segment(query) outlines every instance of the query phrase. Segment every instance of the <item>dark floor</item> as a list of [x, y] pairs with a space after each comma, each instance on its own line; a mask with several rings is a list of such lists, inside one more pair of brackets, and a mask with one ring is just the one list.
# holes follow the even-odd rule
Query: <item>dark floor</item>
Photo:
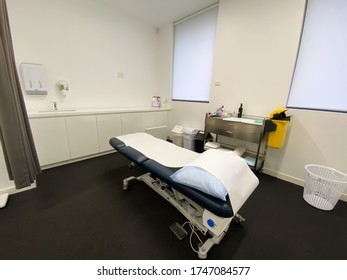
[[[37, 188], [11, 196], [6, 207], [0, 210], [0, 259], [16, 260], [21, 259], [51, 259], [55, 260], [86, 259], [164, 259], [197, 259], [197, 255], [190, 249], [189, 238], [179, 241], [168, 227], [175, 221], [182, 223], [186, 220], [175, 208], [143, 183], [134, 183], [127, 192], [122, 190], [122, 179], [129, 176], [142, 173], [140, 167], [130, 170], [127, 166], [128, 161], [119, 154], [114, 153], [109, 155], [46, 170], [38, 177]], [[347, 203], [340, 201], [332, 211], [324, 211], [316, 209], [305, 202], [302, 197], [303, 188], [264, 174], [258, 174], [261, 183], [242, 208], [240, 214], [247, 219], [242, 225], [232, 224], [227, 234], [219, 245], [213, 247], [208, 255], [208, 259], [269, 260], [275, 259], [286, 260], [317, 259], [347, 259]]]

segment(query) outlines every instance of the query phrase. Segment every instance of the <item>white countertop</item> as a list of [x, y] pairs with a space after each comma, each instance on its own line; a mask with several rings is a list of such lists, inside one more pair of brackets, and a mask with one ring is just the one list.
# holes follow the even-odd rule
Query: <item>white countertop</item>
[[57, 110], [46, 110], [28, 111], [28, 118], [40, 118], [66, 116], [90, 115], [107, 114], [120, 113], [143, 112], [169, 111], [171, 108], [157, 108], [145, 107], [143, 108], [99, 108], [91, 109], [93, 108], [83, 109], [70, 109], [66, 108]]

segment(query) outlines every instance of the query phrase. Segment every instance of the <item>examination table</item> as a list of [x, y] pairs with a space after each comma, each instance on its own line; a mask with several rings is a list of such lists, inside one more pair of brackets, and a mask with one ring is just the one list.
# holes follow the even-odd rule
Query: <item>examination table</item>
[[232, 151], [224, 150], [208, 150], [201, 154], [177, 146], [169, 142], [154, 137], [146, 133], [135, 133], [110, 138], [110, 145], [121, 154], [129, 159], [132, 164], [139, 165], [148, 172], [138, 177], [132, 177], [124, 179], [123, 184], [124, 191], [128, 188], [128, 182], [135, 179], [144, 182], [179, 210], [185, 216], [192, 232], [199, 231], [204, 235], [210, 235], [205, 242], [201, 242], [198, 249], [194, 249], [191, 242], [192, 249], [198, 254], [199, 258], [206, 258], [208, 252], [212, 246], [219, 243], [228, 231], [231, 221], [239, 222], [244, 219], [237, 213], [259, 183], [258, 179], [249, 167], [244, 159]]

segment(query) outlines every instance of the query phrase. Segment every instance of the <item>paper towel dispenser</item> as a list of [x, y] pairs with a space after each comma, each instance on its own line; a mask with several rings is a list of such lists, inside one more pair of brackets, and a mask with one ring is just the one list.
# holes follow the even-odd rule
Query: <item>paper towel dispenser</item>
[[21, 63], [21, 67], [22, 75], [24, 86], [25, 91], [29, 94], [39, 94], [37, 95], [47, 94], [46, 81], [46, 74], [44, 66], [40, 64], [26, 63]]

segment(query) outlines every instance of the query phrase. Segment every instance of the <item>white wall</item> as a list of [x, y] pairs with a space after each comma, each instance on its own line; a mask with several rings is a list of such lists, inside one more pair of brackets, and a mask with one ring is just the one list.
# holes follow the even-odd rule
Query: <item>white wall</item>
[[[272, 111], [281, 107], [285, 107], [295, 62], [298, 47], [305, 4], [305, 0], [242, 0], [221, 0], [219, 7], [219, 19], [217, 32], [213, 81], [221, 81], [221, 86], [211, 86], [211, 100], [210, 104], [183, 102], [172, 102], [172, 123], [203, 129], [205, 112], [214, 111], [222, 103], [228, 111], [237, 111], [240, 103], [244, 103], [244, 113], [251, 115], [269, 116]], [[265, 172], [277, 177], [302, 185], [305, 173], [304, 164], [311, 163], [326, 165], [347, 173], [346, 155], [347, 129], [347, 115], [334, 113], [299, 110], [289, 110], [286, 114], [294, 116], [288, 127], [286, 142], [282, 149], [275, 149], [269, 148], [265, 165]], [[172, 41], [167, 42], [167, 48], [171, 48]], [[172, 33], [172, 28], [167, 28], [167, 32]]]
[[[213, 76], [213, 82], [220, 81], [221, 86], [211, 86], [211, 100], [209, 104], [182, 102], [173, 102], [172, 105], [175, 121], [183, 125], [196, 126], [203, 129], [205, 112], [214, 111], [222, 103], [228, 111], [237, 112], [241, 102], [244, 106], [243, 114], [267, 116], [276, 108], [285, 106], [295, 61], [300, 34], [305, 2], [304, 0], [285, 1], [267, 0], [258, 1], [254, 0], [239, 1], [235, 0], [221, 0], [219, 6], [219, 13], [215, 51], [215, 58]], [[189, 116], [184, 112], [190, 112]]]
[[[49, 94], [45, 96], [24, 96], [29, 109], [42, 109], [47, 107], [52, 99], [60, 102], [61, 107], [135, 107], [150, 106], [152, 94], [160, 93], [164, 101], [170, 97], [172, 40], [173, 29], [171, 24], [161, 27], [158, 35], [154, 28], [88, 0], [26, 0], [7, 0], [17, 62], [34, 62], [44, 64], [47, 68], [49, 87]], [[244, 114], [268, 116], [274, 109], [285, 106], [295, 61], [303, 16], [305, 0], [221, 0], [220, 4], [213, 76], [214, 81], [221, 81], [221, 87], [211, 86], [211, 103], [171, 102], [172, 111], [170, 121], [172, 126], [180, 124], [186, 127], [204, 128], [204, 117], [206, 112], [215, 110], [219, 104], [224, 104], [227, 110], [236, 111], [240, 103], [244, 104]], [[347, 114], [298, 110], [289, 110], [288, 114], [294, 115], [288, 130], [286, 142], [283, 148], [278, 150], [269, 148], [265, 166], [265, 172], [301, 185], [304, 178], [304, 165], [308, 163], [327, 165], [347, 173], [347, 165], [345, 164], [347, 136]], [[71, 95], [64, 98], [59, 95], [55, 87], [56, 80], [69, 79], [72, 91]], [[117, 71], [126, 74], [124, 79], [117, 79]], [[0, 157], [0, 175], [5, 172]], [[1, 184], [9, 185], [6, 178]]]
[[[58, 101], [59, 108], [73, 108], [78, 109], [87, 108], [132, 107], [151, 107], [152, 96], [160, 94], [158, 85], [159, 73], [159, 37], [154, 27], [111, 9], [95, 1], [85, 0], [7, 0], [11, 31], [15, 52], [17, 67], [23, 62], [44, 64], [47, 72], [48, 94], [43, 96], [31, 96], [23, 93], [28, 111], [52, 109], [51, 101]], [[0, 150], [0, 193], [14, 185], [8, 178], [2, 152]], [[64, 98], [57, 90], [57, 82], [61, 79], [68, 79], [72, 93]], [[118, 72], [124, 73], [124, 79], [118, 78]], [[169, 99], [168, 92], [166, 97], [162, 95], [163, 99]]]
[[310, 163], [323, 165], [332, 167], [347, 174], [347, 169], [346, 158], [347, 154], [346, 150], [347, 136], [347, 114], [338, 113], [298, 110], [289, 110], [288, 112], [294, 116], [291, 122], [287, 137], [286, 142], [283, 148], [279, 150], [275, 149], [269, 149], [266, 165], [269, 174], [273, 174], [295, 183], [302, 184], [301, 180], [303, 179], [305, 174], [304, 165]]
[[[244, 114], [267, 116], [276, 108], [285, 106], [295, 62], [301, 29], [305, 0], [286, 0], [282, 1], [270, 0], [246, 0], [242, 1], [232, 0], [221, 0], [219, 6], [219, 13], [215, 51], [215, 58], [213, 74], [213, 82], [220, 81], [221, 86], [211, 86], [211, 100], [209, 104], [182, 102], [173, 102], [172, 107], [176, 118], [176, 122], [197, 125], [203, 129], [203, 119], [199, 123], [196, 119], [204, 116], [206, 112], [215, 110], [222, 103], [228, 111], [236, 112], [241, 102], [244, 106]], [[182, 114], [185, 112], [191, 112], [191, 114]], [[167, 45], [171, 46], [172, 42]]]
[[[174, 123], [199, 128], [204, 128], [204, 117], [206, 112], [212, 112], [222, 103], [228, 111], [236, 112], [241, 102], [244, 106], [244, 114], [267, 116], [276, 108], [285, 106], [296, 55], [304, 9], [304, 0], [285, 1], [267, 0], [258, 1], [254, 0], [239, 1], [235, 0], [220, 0], [215, 51], [215, 58], [213, 76], [213, 82], [220, 81], [221, 86], [211, 86], [211, 99], [210, 104], [185, 102], [172, 102]], [[166, 48], [171, 48], [172, 40], [167, 42]], [[173, 33], [172, 28], [166, 28], [168, 33]], [[171, 60], [167, 60], [167, 63], [171, 65]]]
[[[51, 108], [51, 101], [58, 101], [60, 108], [75, 108], [136, 107], [150, 107], [153, 95], [158, 95], [158, 35], [154, 27], [124, 15], [101, 4], [96, 1], [84, 0], [25, 0], [7, 0], [11, 28], [17, 64], [24, 62], [43, 64], [46, 68], [48, 79], [48, 96], [32, 96], [24, 94], [28, 110], [37, 110]], [[64, 98], [57, 90], [57, 83], [61, 79], [68, 79], [72, 93]], [[124, 73], [124, 78], [118, 78], [118, 72]]]

